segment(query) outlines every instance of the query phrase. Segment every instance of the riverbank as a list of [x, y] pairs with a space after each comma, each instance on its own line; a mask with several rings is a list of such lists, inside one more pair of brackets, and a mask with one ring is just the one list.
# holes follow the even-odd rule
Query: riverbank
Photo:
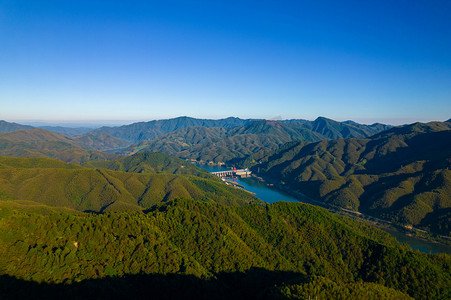
[[[269, 178], [264, 178], [254, 174], [248, 178], [238, 178], [236, 179], [239, 184], [244, 185], [246, 190], [253, 192], [259, 198], [263, 201], [269, 203], [280, 201], [300, 202], [321, 207], [326, 209], [330, 212], [352, 218], [356, 220], [372, 226], [377, 227], [388, 232], [397, 239], [401, 243], [407, 242], [410, 247], [424, 252], [441, 253], [446, 253], [451, 254], [451, 240], [447, 240], [433, 235], [428, 236], [421, 232], [416, 232], [402, 227], [385, 220], [366, 215], [356, 211], [348, 210], [339, 207], [335, 207], [308, 197], [301, 192], [293, 190], [285, 185], [280, 184], [277, 180]], [[230, 169], [223, 166], [204, 165], [200, 167], [210, 172], [229, 170]]]
[[[451, 254], [451, 237], [443, 236], [413, 227], [405, 227], [387, 220], [380, 219], [357, 211], [354, 211], [334, 206], [312, 199], [301, 192], [292, 189], [282, 184], [275, 179], [267, 177], [258, 176], [255, 174], [252, 175], [260, 181], [291, 195], [299, 200], [299, 201], [318, 206], [327, 209], [329, 212], [345, 216], [372, 226], [377, 227], [392, 234], [401, 242], [405, 242], [406, 239], [400, 238], [402, 236], [413, 239], [420, 240], [426, 243], [432, 243], [440, 246], [442, 252], [444, 249], [446, 253]], [[425, 247], [418, 247], [413, 248], [426, 252], [422, 250]]]

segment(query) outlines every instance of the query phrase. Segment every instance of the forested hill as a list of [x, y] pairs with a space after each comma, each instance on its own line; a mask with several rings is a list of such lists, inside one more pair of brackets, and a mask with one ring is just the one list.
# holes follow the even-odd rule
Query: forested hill
[[231, 129], [218, 128], [192, 127], [179, 130], [167, 134], [150, 141], [143, 141], [133, 145], [126, 149], [123, 154], [139, 151], [155, 151], [162, 152], [185, 159], [189, 159], [199, 161], [228, 162], [234, 159], [241, 158], [264, 149], [272, 150], [277, 148], [281, 145], [294, 139], [300, 139], [304, 137], [320, 140], [321, 139], [309, 133], [305, 134], [292, 129], [293, 125], [263, 121], [249, 123], [245, 126]]
[[93, 161], [85, 163], [84, 166], [88, 167], [101, 168], [118, 171], [140, 173], [162, 173], [160, 172], [176, 174], [191, 175], [206, 178], [216, 178], [208, 172], [199, 168], [192, 164], [183, 160], [168, 155], [163, 153], [155, 152], [142, 152], [116, 160], [104, 161]]
[[165, 173], [155, 174], [144, 174], [130, 173], [100, 169], [85, 168], [48, 159], [30, 159], [0, 158], [0, 200], [7, 200], [16, 201], [25, 200], [56, 207], [65, 207], [80, 211], [103, 212], [137, 210], [146, 209], [159, 202], [180, 198], [194, 199], [201, 201], [214, 201], [227, 205], [242, 205], [253, 202], [261, 202], [256, 197], [245, 191], [227, 186], [220, 180], [206, 173], [206, 178]]
[[147, 295], [160, 299], [308, 299], [411, 299], [449, 299], [451, 295], [451, 257], [447, 255], [428, 255], [399, 244], [386, 233], [346, 218], [333, 215], [322, 209], [299, 203], [277, 203], [269, 205], [249, 205], [241, 207], [228, 207], [215, 203], [208, 203], [190, 200], [177, 200], [157, 205], [145, 213], [76, 214], [58, 211], [49, 208], [23, 207], [13, 201], [0, 201], [0, 298], [33, 298], [42, 294], [47, 299], [86, 299], [136, 298]]
[[314, 198], [336, 206], [357, 210], [376, 216], [403, 224], [414, 225], [447, 235], [451, 233], [451, 122], [432, 122], [427, 124], [417, 123], [407, 126], [394, 128], [376, 135], [368, 139], [341, 139], [308, 144], [304, 143], [294, 143], [263, 158], [261, 164], [254, 167], [253, 171], [260, 171], [262, 175], [272, 178], [288, 186], [292, 189], [298, 190]]
[[351, 121], [339, 122], [323, 117], [319, 117], [315, 120], [310, 122], [305, 122], [299, 123], [304, 128], [312, 131], [319, 134], [323, 137], [322, 139], [356, 138], [365, 138], [386, 130], [392, 128], [392, 126], [383, 124], [377, 123], [370, 125], [359, 124], [355, 122]]

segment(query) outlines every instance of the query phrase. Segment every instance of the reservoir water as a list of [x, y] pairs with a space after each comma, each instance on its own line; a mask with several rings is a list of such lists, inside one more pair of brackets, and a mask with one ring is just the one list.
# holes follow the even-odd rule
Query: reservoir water
[[[249, 177], [247, 178], [239, 178], [233, 179], [238, 183], [244, 186], [246, 190], [256, 194], [254, 195], [266, 203], [272, 203], [280, 201], [295, 202], [302, 202], [311, 204], [321, 206], [319, 202], [313, 201], [305, 197], [295, 197], [283, 191], [258, 180], [256, 177]], [[385, 230], [397, 239], [401, 243], [407, 243], [411, 248], [428, 253], [446, 253], [451, 254], [451, 247], [407, 236], [393, 230]], [[200, 165], [201, 168], [211, 172], [215, 172], [229, 170], [228, 168], [218, 166]]]

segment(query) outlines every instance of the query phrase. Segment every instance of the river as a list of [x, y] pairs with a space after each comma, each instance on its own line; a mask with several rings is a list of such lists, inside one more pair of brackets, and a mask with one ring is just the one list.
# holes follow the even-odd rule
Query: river
[[[280, 201], [309, 203], [314, 205], [321, 206], [318, 202], [309, 200], [308, 198], [300, 197], [295, 197], [273, 186], [269, 186], [266, 182], [262, 182], [254, 177], [249, 177], [247, 178], [236, 178], [235, 181], [244, 186], [246, 190], [255, 193], [255, 196], [267, 203], [272, 203]], [[451, 254], [451, 247], [444, 245], [435, 243], [412, 237], [410, 237], [393, 230], [383, 229], [396, 238], [399, 242], [408, 244], [411, 248], [428, 253], [446, 253]], [[218, 166], [200, 165], [200, 167], [210, 172], [213, 172], [229, 170], [228, 168]]]

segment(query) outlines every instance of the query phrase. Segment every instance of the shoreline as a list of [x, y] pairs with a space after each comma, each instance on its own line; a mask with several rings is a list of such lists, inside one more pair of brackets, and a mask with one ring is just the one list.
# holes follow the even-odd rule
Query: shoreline
[[[329, 212], [352, 218], [368, 225], [376, 227], [382, 230], [385, 229], [390, 230], [407, 237], [420, 240], [425, 242], [432, 243], [442, 246], [449, 247], [451, 251], [451, 237], [444, 236], [413, 227], [410, 229], [398, 224], [369, 215], [339, 207], [333, 206], [328, 204], [311, 198], [300, 192], [281, 184], [274, 179], [253, 174], [251, 176], [259, 180], [259, 181], [269, 183], [273, 187], [290, 195], [299, 200], [299, 202], [319, 206], [329, 211]], [[418, 233], [429, 235], [427, 237], [419, 236]], [[309, 202], [303, 202], [306, 198]], [[307, 203], [312, 202], [314, 203]]]
[[[323, 208], [332, 213], [348, 217], [371, 226], [377, 227], [382, 230], [388, 230], [406, 237], [429, 243], [430, 243], [449, 248], [451, 254], [451, 237], [444, 236], [413, 227], [411, 228], [407, 228], [401, 225], [369, 215], [359, 212], [335, 206], [313, 199], [299, 191], [292, 189], [285, 185], [281, 184], [278, 180], [258, 174], [252, 173], [249, 177], [254, 178], [262, 183], [266, 183], [267, 188], [273, 188], [278, 191], [287, 194], [294, 198], [299, 202], [312, 205]], [[203, 163], [197, 163], [197, 165], [220, 167], [227, 167], [224, 165], [215, 165]]]

